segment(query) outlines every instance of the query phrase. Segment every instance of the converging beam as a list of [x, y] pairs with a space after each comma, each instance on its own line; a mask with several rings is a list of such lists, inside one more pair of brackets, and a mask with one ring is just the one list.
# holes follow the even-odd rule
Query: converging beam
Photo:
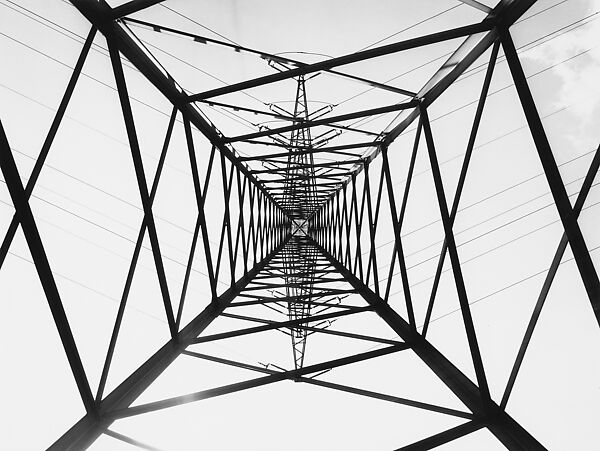
[[222, 294], [216, 301], [211, 303], [172, 339], [170, 340], [98, 404], [98, 415], [86, 415], [53, 444], [49, 449], [53, 451], [76, 451], [87, 448], [103, 433], [104, 429], [112, 423], [113, 419], [106, 416], [106, 412], [127, 408], [145, 391], [184, 350], [186, 346], [204, 330], [231, 302], [240, 292], [269, 262], [285, 244], [285, 240], [270, 253], [232, 287]]
[[488, 428], [508, 449], [526, 451], [547, 449], [488, 397], [482, 394], [481, 390], [465, 375], [431, 344], [419, 334], [385, 302], [315, 241], [311, 239], [313, 244], [318, 247], [320, 251], [368, 303], [381, 318], [402, 338], [421, 359], [460, 400], [472, 411], [476, 418], [483, 418], [488, 424]]

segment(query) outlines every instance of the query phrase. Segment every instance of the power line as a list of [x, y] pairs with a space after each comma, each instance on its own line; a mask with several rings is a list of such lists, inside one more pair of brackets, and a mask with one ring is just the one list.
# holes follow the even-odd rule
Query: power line
[[[168, 9], [177, 14], [181, 16], [206, 29], [233, 43], [235, 44], [235, 42], [231, 40], [209, 28], [204, 26], [198, 22], [193, 20], [182, 14], [174, 10], [163, 5], [160, 6], [162, 6], [167, 9]], [[391, 37], [401, 33], [402, 32], [415, 26], [427, 20], [433, 19], [433, 18], [445, 13], [461, 5], [457, 5], [457, 6], [450, 8], [440, 13], [425, 20], [411, 26], [406, 29], [402, 30], [399, 31], [390, 36]], [[533, 15], [523, 19], [521, 20], [526, 20], [550, 9], [560, 4], [565, 2], [567, 0], [563, 0], [565, 1], [560, 2], [534, 14]], [[386, 38], [385, 38], [371, 45], [366, 47], [367, 48], [371, 47], [371, 46], [375, 45], [380, 42], [389, 38], [390, 37]], [[540, 73], [553, 67], [561, 63], [559, 63], [554, 65], [553, 65], [539, 72], [538, 73]], [[59, 25], [51, 21], [49, 22], [53, 23], [56, 27], [57, 26], [64, 29], [65, 30], [67, 30], [62, 27]], [[504, 89], [507, 89], [505, 88], [507, 87], [503, 88], [490, 94], [490, 95], [500, 91]], [[205, 72], [195, 66], [191, 66], [193, 67], [197, 70], [199, 70], [203, 72]], [[64, 64], [59, 61], [54, 59], [55, 58], [49, 57], [59, 63]], [[222, 82], [222, 83], [226, 83], [216, 77], [213, 77], [216, 79]], [[452, 112], [446, 113], [446, 115], [454, 112], [457, 110], [453, 110]], [[575, 55], [574, 57], [568, 59], [571, 59], [580, 55]], [[169, 52], [164, 52], [166, 53], [174, 57], [174, 56], [168, 53]], [[9, 1], [11, 0], [6, 0], [13, 4], [15, 3], [11, 2]], [[100, 81], [99, 82], [105, 84], [103, 85], [109, 86]], [[6, 37], [9, 37], [10, 39], [14, 39], [9, 36]], [[30, 48], [32, 47], [30, 47], [25, 44], [23, 45], [25, 45]], [[154, 47], [158, 49], [159, 48], [154, 46], [152, 47]], [[22, 44], [20, 41], [16, 41]], [[37, 15], [38, 14], [32, 13], [33, 14]], [[37, 50], [32, 48], [32, 50]], [[164, 50], [160, 49], [159, 50], [163, 51]], [[30, 12], [32, 11], [26, 10]], [[537, 75], [537, 73], [536, 74], [531, 75]], [[113, 89], [115, 88], [110, 87]], [[42, 16], [37, 16], [40, 17]]]
[[[528, 51], [563, 35], [576, 30], [581, 27], [587, 25], [597, 19], [600, 10], [585, 17], [533, 40], [519, 47], [518, 50], [520, 54]], [[588, 52], [598, 46], [593, 46], [570, 57], [526, 77], [528, 79], [569, 61]], [[384, 83], [388, 83], [413, 72], [431, 63], [450, 56], [453, 52], [450, 52], [441, 56], [422, 64], [388, 80]], [[488, 63], [483, 63], [473, 68], [469, 69], [462, 74], [455, 82], [461, 82], [486, 69]], [[477, 100], [462, 105], [451, 111], [431, 119], [432, 122], [461, 110], [475, 104]], [[365, 125], [380, 118], [375, 117], [367, 117], [358, 120], [350, 124], [350, 126]], [[374, 89], [370, 88], [337, 104], [339, 105], [353, 99]], [[486, 98], [503, 90], [514, 86], [514, 83], [498, 90], [487, 94]], [[384, 129], [387, 130], [396, 121], [400, 114], [399, 112], [388, 124]], [[504, 61], [503, 57], [499, 57], [495, 63], [496, 65]], [[412, 132], [416, 128], [412, 128], [403, 132], [401, 135]], [[550, 8], [538, 12], [540, 13], [545, 12]], [[568, 0], [564, 0], [556, 5], [563, 3]], [[588, 19], [591, 19], [586, 22], [582, 22]]]
[[[54, 270], [51, 273], [55, 276], [61, 278], [70, 282], [76, 285], [100, 296], [116, 303], [120, 302], [118, 299], [110, 295], [70, 277]], [[127, 308], [135, 311], [146, 316], [162, 323], [166, 324], [166, 321], [152, 314], [145, 311], [132, 306], [128, 306]], [[12, 251], [10, 251], [7, 253], [19, 259], [32, 265], [34, 265], [33, 261]]]
[[[95, 227], [100, 229], [125, 241], [135, 244], [134, 240], [107, 227], [67, 208], [36, 194], [32, 194], [31, 197], [49, 205]], [[136, 230], [135, 228], [124, 223], [109, 216], [104, 212], [92, 209], [88, 206], [85, 207], [102, 216], [112, 220], [118, 222], [131, 230]], [[165, 254], [161, 253], [164, 258], [182, 267], [187, 267], [187, 264]], [[157, 216], [156, 217], [190, 234], [193, 232]], [[56, 192], [57, 195], [77, 204], [81, 205], [81, 203]], [[182, 253], [187, 253], [173, 245], [166, 245]], [[191, 270], [208, 278], [208, 275], [196, 269]], [[140, 208], [132, 204], [127, 203], [128, 205], [133, 206], [140, 211]], [[144, 249], [151, 251], [151, 248], [144, 245]], [[12, 204], [2, 201], [5, 205], [12, 206]], [[214, 240], [209, 240], [212, 244], [216, 244]], [[241, 256], [241, 250], [238, 250], [238, 256]], [[222, 281], [217, 281], [223, 284], [227, 285], [227, 283]], [[4, 179], [0, 179], [0, 182], [5, 183]], [[75, 180], [79, 179], [71, 177]], [[42, 186], [45, 189], [49, 189]], [[116, 196], [110, 196], [116, 198]]]
[[220, 37], [235, 45], [239, 45], [238, 43], [225, 36], [210, 28], [187, 16], [180, 12], [161, 3], [159, 6], [170, 11], [179, 16], [193, 23], [210, 32], [211, 32]]
[[[36, 17], [29, 16], [22, 11], [5, 4], [1, 3], [4, 6], [34, 21], [79, 43], [85, 38], [50, 20], [43, 17], [30, 10], [19, 5], [17, 6]], [[72, 70], [73, 68], [67, 64], [53, 57], [42, 51], [4, 33], [0, 32], [4, 36], [58, 63]], [[169, 114], [132, 96], [129, 97], [133, 100], [167, 117]], [[240, 115], [227, 111], [222, 111], [213, 106], [207, 105], [208, 108], [230, 117], [234, 116], [239, 119], [248, 122]], [[82, 75], [110, 89], [117, 91], [114, 87], [82, 71]], [[108, 51], [103, 47], [94, 43], [95, 50], [108, 58]], [[139, 70], [134, 66], [130, 64], [128, 60], [122, 58], [124, 64], [131, 69], [139, 73]], [[226, 84], [226, 83], [213, 76], [207, 72], [193, 66], [196, 69]], [[180, 59], [169, 53], [155, 46], [151, 46], [175, 58]], [[50, 26], [41, 20], [44, 20], [58, 27], [58, 29]], [[155, 57], [153, 57], [156, 63], [166, 71], [166, 70]], [[13, 4], [15, 3], [10, 0], [2, 0]], [[139, 39], [140, 43], [148, 44], [146, 42]], [[246, 94], [253, 98], [253, 96]]]
[[[463, 212], [468, 209], [481, 204], [486, 201], [505, 193], [513, 189], [521, 186], [544, 175], [544, 172], [540, 172], [535, 175], [529, 177], [500, 190], [458, 209], [457, 213]], [[415, 233], [440, 222], [441, 222], [441, 219], [437, 219], [410, 231], [402, 235], [403, 238]], [[593, 149], [566, 161], [558, 165], [558, 167], [562, 167], [593, 153], [597, 149]], [[379, 249], [388, 245], [393, 244], [396, 240], [391, 240], [377, 246], [376, 249]], [[505, 212], [511, 211], [521, 206], [522, 204], [517, 207], [513, 207]], [[582, 178], [575, 179], [567, 184], [574, 183]], [[551, 193], [548, 190], [540, 196], [544, 196]], [[458, 234], [469, 228], [457, 232]], [[365, 255], [369, 252], [366, 252], [361, 255]], [[537, 199], [537, 197], [531, 200]]]
[[[458, 248], [482, 238], [486, 237], [492, 233], [502, 229], [539, 212], [556, 204], [550, 203], [526, 213], [518, 217], [500, 225], [479, 235], [457, 245]], [[412, 269], [417, 267], [430, 261], [432, 261], [439, 257], [439, 253], [408, 267], [406, 269]], [[530, 231], [522, 235], [519, 235], [515, 238], [493, 249], [496, 250], [515, 241], [531, 234]], [[533, 231], [538, 231], [553, 224], [559, 223], [559, 220], [555, 220], [545, 224], [539, 228]], [[585, 207], [590, 208], [599, 204], [595, 203]], [[380, 282], [388, 279], [388, 276], [379, 280]], [[476, 257], [482, 256], [490, 252], [487, 252], [480, 254]], [[462, 262], [463, 263], [467, 263], [473, 259], [469, 259]], [[400, 273], [396, 271], [392, 276], [398, 275]], [[599, 182], [592, 185], [592, 187], [598, 186]], [[579, 193], [573, 193], [570, 197], [571, 197]], [[437, 245], [441, 243], [433, 243]]]
[[[472, 301], [469, 301], [469, 306], [491, 298], [500, 293], [508, 290], [536, 277], [546, 273], [550, 270], [550, 266], [542, 270], [526, 276], [499, 289], [478, 298]], [[431, 319], [430, 323], [437, 321], [452, 315], [461, 311], [462, 309], [458, 308], [451, 311]], [[575, 260], [573, 256], [569, 258], [561, 261], [559, 266]], [[600, 245], [589, 249], [589, 254], [600, 249]], [[378, 344], [364, 350], [366, 351], [381, 347], [383, 345]], [[400, 337], [396, 335], [388, 338], [393, 340]], [[416, 327], [419, 329], [423, 328], [423, 324]]]
[[[387, 84], [416, 71], [434, 62], [447, 58], [453, 54], [453, 52], [447, 52], [447, 53], [427, 61], [383, 82]], [[563, 0], [557, 3], [526, 18], [516, 22], [519, 23], [543, 13], [569, 0]], [[376, 88], [370, 88], [337, 103], [337, 105], [340, 105], [375, 89]], [[519, 47], [518, 50], [520, 50], [543, 38], [547, 37], [563, 29], [562, 28], [552, 32], [547, 35], [532, 41]], [[487, 67], [487, 63], [484, 63], [478, 67]], [[566, 26], [568, 27], [579, 22], [577, 21]], [[580, 20], [584, 20], [594, 15], [595, 14], [588, 16]], [[463, 73], [457, 81], [463, 78], [464, 74]], [[466, 73], [474, 69], [468, 69], [465, 73]]]
[[[1, 35], [8, 39], [25, 47], [34, 52], [39, 54], [60, 65], [71, 70], [71, 72], [74, 68], [67, 64], [38, 49], [27, 44], [5, 33], [0, 31], [0, 35]], [[130, 95], [131, 100], [147, 107], [155, 111], [160, 114], [168, 117], [170, 115], [155, 107], [140, 100]], [[81, 74], [85, 77], [96, 82], [101, 85], [114, 91], [116, 91], [116, 88], [82, 71]]]
[[421, 20], [387, 36], [372, 43], [356, 51], [358, 52], [366, 50], [391, 38], [396, 36], [420, 25], [443, 15], [463, 5], [462, 3], [446, 9], [440, 12]]

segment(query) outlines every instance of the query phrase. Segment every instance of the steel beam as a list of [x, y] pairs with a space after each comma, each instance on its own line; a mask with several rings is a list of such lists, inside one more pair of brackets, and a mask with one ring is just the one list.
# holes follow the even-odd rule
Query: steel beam
[[412, 100], [408, 102], [397, 104], [344, 114], [343, 115], [333, 116], [315, 120], [307, 120], [299, 121], [296, 124], [269, 130], [228, 138], [224, 141], [230, 143], [244, 141], [253, 139], [296, 130], [324, 125], [330, 125], [331, 123], [338, 122], [377, 115], [414, 108], [418, 105], [418, 101]]
[[482, 22], [419, 37], [338, 57], [279, 73], [253, 79], [189, 96], [188, 101], [202, 100], [252, 88], [320, 71], [329, 70], [337, 67], [399, 52], [419, 47], [488, 31], [494, 26], [494, 20], [486, 19]]
[[211, 303], [173, 338], [162, 347], [124, 381], [120, 384], [98, 404], [98, 415], [86, 415], [52, 445], [48, 450], [55, 451], [77, 451], [88, 448], [103, 432], [111, 424], [114, 419], [106, 416], [107, 412], [124, 409], [131, 405], [166, 369], [185, 349], [231, 302], [252, 279], [262, 270], [284, 245], [284, 241], [249, 271], [247, 275], [239, 279], [235, 285], [223, 293], [216, 301]]
[[408, 348], [405, 344], [400, 344], [349, 356], [293, 370], [278, 372], [266, 376], [202, 391], [149, 403], [134, 406], [109, 412], [110, 418], [123, 418], [142, 414], [177, 406], [197, 401], [240, 391], [282, 381], [288, 379], [294, 380], [304, 375], [318, 372], [386, 355], [405, 350]]
[[313, 240], [312, 242], [329, 260], [336, 269], [368, 303], [374, 310], [411, 348], [417, 355], [462, 402], [469, 408], [476, 418], [481, 418], [488, 423], [488, 428], [508, 449], [526, 451], [546, 449], [536, 439], [496, 404], [490, 399], [483, 395], [479, 388], [465, 375], [431, 344], [419, 334], [385, 302], [368, 287], [349, 271], [319, 244]]

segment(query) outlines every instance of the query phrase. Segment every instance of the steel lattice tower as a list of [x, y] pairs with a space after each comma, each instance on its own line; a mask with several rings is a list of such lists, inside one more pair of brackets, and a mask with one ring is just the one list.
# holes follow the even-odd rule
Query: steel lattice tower
[[[117, 420], [287, 380], [387, 401], [461, 419], [462, 423], [400, 448], [409, 450], [428, 450], [484, 428], [490, 431], [502, 445], [511, 450], [545, 449], [541, 442], [506, 411], [507, 404], [549, 291], [566, 250], [569, 246], [596, 320], [600, 325], [600, 282], [578, 219], [600, 166], [600, 151], [595, 152], [575, 201], [571, 204], [509, 29], [533, 6], [534, 0], [501, 0], [494, 9], [476, 1], [462, 1], [486, 15], [482, 21], [311, 63], [307, 63], [130, 17], [136, 13], [156, 8], [161, 0], [132, 0], [114, 8], [103, 0], [71, 0], [72, 4], [92, 25], [31, 175], [25, 185], [9, 143], [11, 132], [2, 126], [0, 137], [0, 165], [15, 211], [0, 250], [0, 264], [4, 263], [18, 228], [22, 230], [86, 413], [49, 448], [57, 450], [87, 449]], [[143, 213], [97, 388], [90, 384], [30, 201], [95, 38], [106, 41]], [[477, 333], [454, 227], [476, 139], [500, 49], [504, 55], [563, 230], [501, 398], [493, 396]], [[135, 25], [157, 33], [167, 33], [202, 44], [209, 43], [265, 59], [277, 72], [190, 95], [131, 31]], [[140, 254], [147, 236], [170, 339], [116, 387], [106, 388]], [[419, 149], [428, 163], [444, 237], [421, 325], [418, 320], [405, 252], [404, 220]], [[184, 136], [183, 152], [189, 165], [193, 189], [195, 225], [180, 287], [169, 281], [154, 209], [165, 160], [177, 130]], [[344, 385], [318, 377], [333, 369], [387, 355], [411, 352], [463, 403], [465, 409], [455, 409]], [[434, 104], [474, 62], [489, 54], [455, 191], [450, 193], [440, 170], [439, 148], [429, 116]], [[461, 43], [417, 92], [348, 73], [344, 66], [454, 40]], [[257, 372], [256, 378], [135, 405], [135, 401], [182, 355]], [[151, 176], [142, 156], [140, 140], [123, 60], [173, 106], [155, 172]], [[427, 338], [445, 266], [455, 289], [474, 379], [469, 377]], [[200, 345], [236, 337], [250, 337], [265, 331], [282, 331], [292, 343], [293, 368], [250, 364], [205, 353]], [[394, 96], [394, 101], [376, 107], [332, 115], [333, 105], [309, 111], [308, 81], [317, 74], [333, 75]], [[287, 80], [297, 83], [293, 112], [271, 104], [268, 111], [220, 101], [219, 97]], [[306, 360], [307, 338], [313, 334], [365, 341], [377, 348], [316, 363]], [[278, 128], [257, 123], [252, 133], [229, 135], [209, 120], [202, 109], [207, 106], [248, 113], [286, 123]], [[204, 264], [210, 301], [186, 324], [184, 313], [190, 301], [188, 287], [199, 258]], [[335, 320], [375, 314], [382, 326], [398, 336], [394, 339], [330, 327]], [[414, 135], [407, 167], [391, 164], [391, 147], [413, 125]], [[374, 133], [348, 121], [394, 113], [392, 127]], [[254, 325], [207, 334], [206, 329], [218, 318], [242, 320]], [[391, 262], [383, 260], [377, 248], [385, 222], [393, 237]], [[393, 279], [401, 286], [403, 308], [394, 307], [389, 300]], [[256, 305], [280, 319], [231, 312]], [[241, 143], [259, 145], [263, 153], [244, 156], [235, 149]], [[338, 145], [334, 140], [342, 130], [362, 138]], [[397, 181], [406, 174], [406, 182], [401, 192]], [[209, 224], [218, 216], [216, 232]], [[320, 126], [326, 129], [321, 135], [313, 131]]]

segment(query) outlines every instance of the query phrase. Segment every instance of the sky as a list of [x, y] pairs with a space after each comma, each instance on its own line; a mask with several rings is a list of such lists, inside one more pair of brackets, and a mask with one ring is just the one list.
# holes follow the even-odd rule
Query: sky
[[[96, 389], [142, 212], [104, 37], [97, 36], [31, 203], [92, 389]], [[493, 399], [500, 399], [536, 298], [562, 232], [502, 51], [500, 50], [454, 231]], [[95, 450], [135, 449], [124, 436], [162, 450], [198, 449], [394, 449], [461, 423], [461, 419], [285, 380], [270, 386], [117, 421], [91, 448]], [[457, 1], [388, 1], [228, 2], [169, 0], [134, 17], [309, 62], [479, 21], [485, 14]], [[600, 360], [594, 350], [600, 334], [571, 254], [567, 249], [506, 410], [549, 449], [595, 449], [595, 426], [600, 415]], [[599, 140], [600, 2], [584, 0], [540, 0], [511, 31], [569, 195], [577, 193]], [[0, 375], [1, 422], [0, 449], [45, 449], [85, 413], [20, 229], [0, 273], [3, 312], [0, 321], [3, 361], [10, 362]], [[90, 26], [67, 1], [0, 1], [0, 53], [6, 64], [0, 74], [0, 116], [23, 180], [28, 177]], [[188, 92], [193, 93], [274, 72], [261, 58], [130, 25], [138, 37]], [[154, 208], [169, 285], [178, 294], [195, 219], [195, 204], [183, 129], [178, 121]], [[149, 244], [146, 238], [107, 385], [111, 390], [169, 339]], [[420, 143], [403, 232], [418, 324], [422, 324], [443, 235], [424, 143]], [[409, 350], [328, 372], [322, 379], [464, 410], [459, 400]], [[451, 202], [489, 54], [489, 50], [429, 108], [447, 196]], [[418, 91], [462, 41], [455, 40], [342, 68], [350, 73]], [[148, 180], [154, 172], [172, 107], [124, 60], [126, 75]], [[256, 377], [251, 372], [182, 356], [134, 404], [139, 404]], [[446, 262], [428, 339], [468, 376], [474, 379], [450, 269]], [[330, 105], [333, 115], [403, 101], [403, 97], [322, 73], [306, 84], [310, 110]], [[289, 339], [276, 331], [244, 339], [231, 339], [218, 345], [203, 345], [205, 352], [254, 364], [292, 365]], [[254, 109], [272, 104], [289, 109], [295, 93], [295, 83], [287, 81], [218, 99]], [[312, 363], [368, 350], [371, 343], [314, 334], [309, 338], [307, 360]], [[202, 106], [202, 113], [229, 137], [250, 132], [262, 124], [255, 116]], [[410, 125], [389, 148], [397, 204], [404, 185], [416, 124]], [[210, 292], [203, 258], [196, 257], [183, 321], [188, 322], [208, 304]], [[579, 223], [597, 269], [599, 264], [598, 188], [595, 184], [584, 206]], [[338, 320], [330, 327], [389, 338], [395, 334], [371, 312]], [[385, 283], [394, 238], [385, 201], [376, 240], [381, 283]], [[216, 252], [223, 205], [219, 178], [209, 186], [207, 201], [211, 248]], [[489, 431], [483, 429], [439, 449], [474, 450], [504, 449]], [[0, 234], [4, 235], [14, 211], [4, 182], [0, 186]], [[356, 125], [377, 133], [399, 122], [392, 113]], [[211, 144], [197, 132], [193, 133], [203, 180]], [[390, 305], [404, 314], [399, 274], [393, 276]], [[219, 317], [205, 333], [234, 329], [247, 323]], [[281, 320], [262, 307], [240, 309], [240, 313]], [[242, 157], [267, 151], [244, 143], [235, 149]], [[346, 132], [330, 142], [334, 145], [366, 138]], [[381, 171], [381, 157], [370, 166], [374, 176]], [[226, 271], [219, 284], [220, 293], [228, 287]], [[355, 295], [346, 302], [364, 305]]]

